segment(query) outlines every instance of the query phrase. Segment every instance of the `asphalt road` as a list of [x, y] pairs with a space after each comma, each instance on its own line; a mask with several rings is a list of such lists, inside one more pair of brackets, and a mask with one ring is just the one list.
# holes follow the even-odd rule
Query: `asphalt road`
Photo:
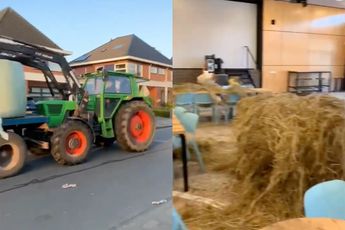
[[[171, 127], [157, 129], [154, 143], [148, 151], [143, 153], [125, 153], [114, 144], [110, 149], [93, 149], [87, 162], [74, 166], [60, 166], [49, 156], [31, 160], [27, 164], [23, 171], [17, 176], [6, 179], [0, 181], [0, 229], [9, 230], [86, 230], [125, 230], [149, 229], [158, 230], [171, 229], [172, 156], [171, 151]], [[166, 200], [167, 202], [160, 205], [153, 205], [151, 201], [159, 201]], [[63, 184], [74, 184], [77, 187], [63, 188]]]

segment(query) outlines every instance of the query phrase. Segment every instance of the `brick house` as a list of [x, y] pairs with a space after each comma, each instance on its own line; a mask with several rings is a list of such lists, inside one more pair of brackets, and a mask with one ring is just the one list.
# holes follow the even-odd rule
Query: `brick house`
[[[172, 84], [172, 70], [171, 61], [152, 47], [133, 34], [114, 39], [107, 43], [74, 60], [70, 63], [74, 70], [76, 75], [80, 75], [88, 72], [92, 72], [101, 66], [111, 70], [131, 72], [143, 77], [144, 78], [150, 80], [139, 84], [146, 85], [156, 106], [166, 103], [170, 99]], [[6, 8], [0, 11], [0, 35], [11, 37], [23, 41], [35, 44], [49, 47], [57, 49], [61, 48], [24, 18], [11, 8]], [[45, 81], [44, 75], [38, 70], [24, 65], [24, 73], [27, 84], [28, 92], [28, 96], [39, 99], [51, 97], [50, 92]], [[65, 80], [58, 68], [53, 72], [58, 82], [64, 84]]]
[[[15, 11], [9, 7], [0, 11], [0, 35], [15, 38], [15, 39], [31, 43], [61, 50], [61, 48], [41, 32]], [[29, 95], [36, 98], [49, 97], [51, 96], [45, 80], [44, 76], [41, 71], [24, 65], [24, 73]], [[53, 71], [57, 81], [63, 84], [65, 82], [64, 78], [61, 73], [57, 71]]]
[[172, 61], [166, 57], [154, 48], [149, 45], [134, 34], [116, 38], [77, 58], [69, 63], [77, 76], [81, 76], [86, 73], [93, 72], [100, 68], [107, 70], [133, 73], [140, 77], [149, 80], [140, 83], [141, 87], [146, 86], [154, 103], [154, 106], [160, 106], [170, 102], [171, 98], [172, 80]]

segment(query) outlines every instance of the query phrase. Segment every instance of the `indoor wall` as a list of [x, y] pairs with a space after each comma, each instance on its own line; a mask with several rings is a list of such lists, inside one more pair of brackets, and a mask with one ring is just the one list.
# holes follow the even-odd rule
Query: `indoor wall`
[[201, 73], [205, 63], [205, 55], [210, 55], [214, 54], [217, 58], [221, 58], [224, 62], [222, 68], [246, 68], [256, 66], [251, 60], [247, 62], [247, 56], [245, 46], [247, 46], [256, 58], [257, 40], [257, 5], [243, 2], [219, 0], [174, 0], [173, 13], [173, 54], [174, 82], [188, 82], [195, 81], [196, 77]]
[[269, 89], [275, 92], [282, 92], [287, 91], [287, 71], [332, 71], [333, 78], [344, 78], [345, 50], [345, 9], [341, 9], [312, 5], [303, 8], [301, 4], [294, 4], [273, 0], [264, 0], [263, 37], [263, 59], [262, 74], [263, 88]]

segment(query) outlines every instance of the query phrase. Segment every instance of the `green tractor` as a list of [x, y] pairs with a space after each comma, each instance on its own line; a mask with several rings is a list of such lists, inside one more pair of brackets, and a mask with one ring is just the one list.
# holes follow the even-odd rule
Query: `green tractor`
[[[85, 84], [81, 86], [71, 70], [67, 62], [63, 56], [65, 51], [48, 48], [2, 37], [0, 41], [0, 59], [7, 59], [19, 62], [25, 65], [37, 68], [43, 72], [52, 95], [60, 94], [61, 99], [48, 100], [36, 102], [36, 107], [30, 114], [20, 118], [4, 118], [2, 122], [3, 130], [10, 134], [8, 140], [4, 140], [0, 134], [0, 154], [9, 156], [0, 159], [0, 178], [11, 176], [17, 173], [24, 165], [26, 153], [26, 148], [16, 148], [24, 143], [31, 152], [35, 154], [50, 153], [59, 164], [70, 165], [81, 163], [86, 159], [92, 144], [99, 146], [108, 146], [116, 142], [123, 149], [129, 152], [139, 152], [147, 150], [153, 141], [155, 130], [155, 118], [151, 106], [151, 99], [140, 94], [138, 82], [142, 79], [132, 74], [106, 71], [99, 71], [85, 75]], [[49, 62], [58, 63], [66, 80], [65, 84], [58, 83], [49, 67]], [[7, 168], [1, 164], [5, 163], [14, 167]], [[19, 137], [26, 142], [18, 141]]]

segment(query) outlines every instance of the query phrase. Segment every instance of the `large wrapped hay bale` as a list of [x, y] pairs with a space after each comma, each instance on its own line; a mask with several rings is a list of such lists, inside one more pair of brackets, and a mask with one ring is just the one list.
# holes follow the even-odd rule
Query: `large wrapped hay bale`
[[334, 179], [344, 179], [345, 133], [345, 104], [342, 100], [326, 95], [313, 95], [302, 97], [290, 94], [282, 94], [278, 95], [260, 95], [242, 99], [237, 108], [237, 116], [233, 124], [237, 140], [236, 144], [237, 150], [227, 157], [229, 177], [236, 178], [229, 193], [238, 195], [231, 197], [232, 205], [221, 211], [210, 208], [203, 210], [194, 211], [194, 215], [185, 221], [197, 223], [200, 229], [229, 229], [244, 230], [258, 229], [275, 222], [291, 218], [303, 217], [303, 196], [305, 191], [312, 186], [321, 182]]

